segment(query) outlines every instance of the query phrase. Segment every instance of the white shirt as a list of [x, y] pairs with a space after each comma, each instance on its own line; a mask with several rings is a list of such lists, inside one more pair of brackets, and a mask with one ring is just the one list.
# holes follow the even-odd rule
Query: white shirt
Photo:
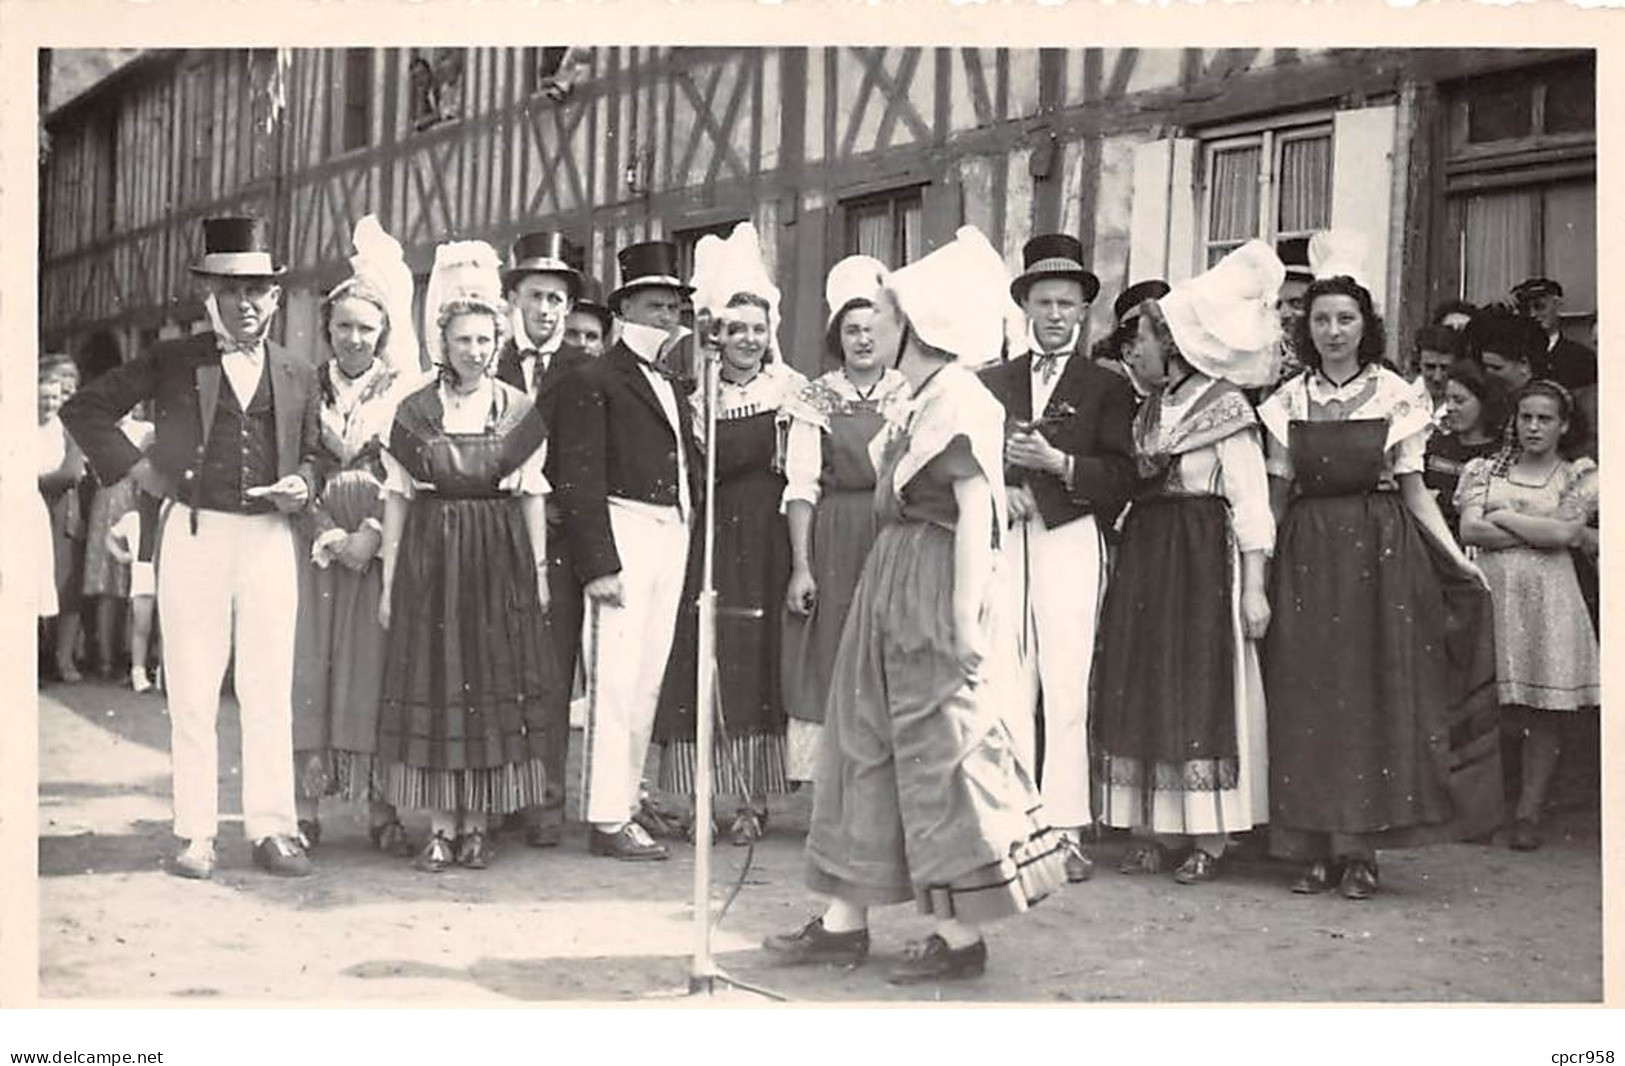
[[247, 409], [258, 386], [265, 362], [265, 347], [263, 341], [250, 351], [231, 350], [221, 356], [221, 365], [241, 408]]
[[524, 325], [522, 313], [516, 309], [512, 312], [511, 325], [516, 346], [520, 353], [520, 365], [526, 393], [534, 396], [537, 379], [546, 372], [551, 358], [562, 344], [564, 331], [562, 318], [551, 336], [539, 345], [533, 345]]
[[686, 452], [683, 439], [686, 429], [682, 422], [671, 382], [654, 368], [653, 363], [670, 334], [662, 330], [633, 323], [624, 323], [622, 339], [639, 359], [639, 366], [659, 402], [676, 438], [678, 505], [679, 514], [685, 519], [693, 512], [688, 480]]
[[1065, 371], [1081, 334], [1081, 324], [1075, 327], [1066, 342], [1054, 355], [1055, 362], [1052, 370], [1046, 371], [1040, 369], [1040, 356], [1044, 354], [1030, 323], [1028, 329], [1029, 350], [1033, 357], [1031, 365], [1031, 390], [1032, 402], [1031, 415], [1034, 420], [1041, 419], [1058, 382]]

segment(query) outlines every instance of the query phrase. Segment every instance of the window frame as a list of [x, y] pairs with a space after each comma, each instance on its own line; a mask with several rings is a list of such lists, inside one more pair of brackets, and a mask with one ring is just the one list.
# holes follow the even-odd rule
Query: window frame
[[883, 261], [889, 269], [895, 270], [907, 265], [905, 228], [900, 225], [900, 207], [908, 202], [918, 210], [920, 223], [920, 258], [925, 254], [926, 220], [926, 191], [931, 183], [927, 181], [910, 181], [905, 183], [854, 192], [838, 201], [840, 219], [839, 240], [840, 258], [858, 253], [856, 242], [858, 213], [864, 209], [882, 205], [887, 206], [890, 231], [890, 247]]
[[[334, 81], [338, 88], [331, 113], [332, 126], [328, 140], [329, 158], [336, 158], [362, 151], [372, 145], [376, 116], [376, 96], [374, 90], [378, 67], [378, 56], [373, 48], [345, 48], [338, 51], [333, 69]], [[364, 97], [358, 104], [353, 79], [353, 63], [360, 58], [365, 58], [366, 76], [362, 82]], [[352, 117], [359, 112], [361, 116], [359, 144], [347, 144], [352, 129]]]
[[[1221, 246], [1225, 254], [1254, 237], [1278, 248], [1282, 241], [1308, 237], [1321, 227], [1288, 230], [1279, 228], [1280, 176], [1284, 146], [1290, 142], [1324, 138], [1328, 145], [1328, 155], [1326, 219], [1330, 225], [1332, 189], [1336, 171], [1335, 124], [1332, 111], [1313, 111], [1249, 121], [1203, 130], [1197, 135], [1199, 146], [1197, 271], [1207, 270], [1213, 263], [1213, 251]], [[1256, 145], [1260, 154], [1258, 185], [1258, 224], [1254, 233], [1244, 237], [1216, 239], [1212, 235], [1214, 157], [1220, 152]]]

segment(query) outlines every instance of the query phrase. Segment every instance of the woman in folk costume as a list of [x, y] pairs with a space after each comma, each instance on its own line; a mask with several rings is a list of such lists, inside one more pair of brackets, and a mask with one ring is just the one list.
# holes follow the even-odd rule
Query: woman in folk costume
[[546, 701], [567, 699], [567, 682], [554, 662], [546, 612], [548, 602], [543, 423], [530, 398], [491, 376], [508, 319], [495, 251], [482, 242], [455, 242], [439, 247], [424, 304], [435, 317], [429, 348], [440, 368], [438, 378], [400, 400], [382, 458], [386, 471], [380, 620], [388, 630], [378, 746], [387, 803], [430, 811], [431, 836], [417, 857], [418, 868], [437, 873], [453, 864], [483, 869], [491, 859], [488, 818], [540, 804], [545, 783], [546, 722], [554, 709]]
[[1277, 853], [1309, 864], [1293, 891], [1312, 894], [1338, 888], [1348, 899], [1366, 899], [1379, 888], [1375, 849], [1483, 834], [1500, 824], [1501, 793], [1492, 622], [1483, 575], [1458, 547], [1422, 477], [1432, 409], [1422, 390], [1381, 365], [1384, 334], [1369, 291], [1359, 280], [1359, 236], [1322, 232], [1309, 245], [1317, 279], [1307, 289], [1296, 349], [1307, 370], [1274, 393], [1258, 410], [1267, 432], [1267, 466], [1279, 529], [1271, 582], [1272, 615], [1264, 656], [1269, 732], [1271, 842]]
[[871, 321], [886, 269], [877, 259], [852, 255], [834, 265], [824, 286], [829, 313], [825, 336], [826, 349], [841, 365], [800, 389], [783, 407], [789, 418], [783, 507], [789, 524], [793, 568], [785, 598], [793, 618], [786, 649], [787, 749], [788, 773], [793, 783], [813, 781], [831, 678], [845, 620], [867, 555], [878, 531], [873, 502], [877, 474], [868, 447], [885, 425], [883, 410], [907, 394], [908, 382], [875, 344]]
[[1102, 822], [1144, 836], [1119, 867], [1125, 873], [1160, 872], [1171, 849], [1188, 852], [1173, 878], [1187, 885], [1213, 880], [1229, 834], [1267, 822], [1267, 749], [1264, 695], [1256, 646], [1270, 622], [1264, 569], [1275, 538], [1262, 446], [1254, 410], [1241, 390], [1273, 381], [1281, 330], [1274, 305], [1285, 268], [1267, 244], [1253, 240], [1230, 254], [1210, 271], [1141, 306], [1136, 342], [1155, 391], [1138, 410], [1133, 432], [1141, 487], [1126, 518], [1113, 577], [1107, 589], [1094, 661], [1091, 730], [1098, 808]]
[[369, 836], [377, 849], [398, 855], [406, 850], [405, 834], [394, 807], [383, 801], [376, 763], [379, 703], [383, 680], [386, 632], [380, 625], [378, 607], [382, 587], [383, 487], [386, 476], [382, 456], [400, 397], [422, 385], [416, 333], [411, 324], [413, 279], [398, 245], [369, 214], [356, 225], [350, 277], [328, 293], [320, 306], [321, 332], [331, 355], [319, 373], [321, 449], [334, 470], [311, 509], [311, 549], [301, 621], [302, 649], [306, 654], [294, 717], [296, 799], [300, 829], [310, 847], [320, 841], [319, 802], [326, 795], [369, 804]]
[[782, 961], [859, 963], [869, 953], [868, 908], [911, 900], [939, 920], [932, 934], [909, 947], [888, 980], [905, 983], [979, 976], [987, 963], [980, 925], [1022, 911], [1064, 882], [1065, 844], [1040, 822], [1038, 795], [998, 707], [992, 679], [1013, 669], [1014, 642], [995, 640], [993, 574], [1005, 522], [1002, 407], [962, 362], [977, 363], [997, 357], [1002, 341], [1008, 279], [1000, 257], [976, 229], [964, 226], [952, 243], [885, 278], [872, 323], [875, 343], [908, 379], [912, 392], [907, 419], [876, 440], [876, 506], [882, 526], [861, 576], [835, 662], [807, 850], [809, 887], [832, 900], [823, 914], [794, 933], [767, 938], [764, 947]]
[[[725, 241], [712, 239], [696, 249], [695, 304], [697, 314], [711, 319], [720, 353], [716, 414], [714, 507], [717, 599], [717, 694], [721, 715], [713, 762], [717, 794], [739, 798], [729, 835], [736, 845], [759, 839], [766, 825], [766, 797], [787, 792], [784, 745], [786, 724], [781, 669], [784, 633], [784, 591], [790, 575], [790, 543], [780, 504], [784, 490], [784, 406], [807, 382], [777, 356], [779, 291], [766, 271], [755, 227], [741, 222]], [[664, 680], [654, 734], [663, 746], [659, 787], [676, 796], [694, 795], [697, 613], [686, 596], [675, 646]], [[697, 535], [691, 541], [689, 574], [697, 575], [705, 540]], [[695, 812], [696, 831], [709, 822], [710, 812]]]

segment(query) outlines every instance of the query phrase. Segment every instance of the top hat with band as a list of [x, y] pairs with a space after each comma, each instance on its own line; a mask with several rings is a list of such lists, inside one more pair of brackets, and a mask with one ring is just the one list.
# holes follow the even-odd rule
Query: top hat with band
[[504, 289], [511, 290], [526, 275], [538, 273], [554, 274], [567, 279], [572, 300], [580, 297], [583, 284], [582, 264], [584, 257], [582, 250], [564, 234], [554, 231], [524, 233], [516, 239], [511, 248], [510, 261], [503, 274]]
[[679, 278], [679, 259], [677, 245], [666, 241], [649, 241], [631, 245], [620, 250], [617, 257], [621, 276], [621, 286], [609, 294], [608, 301], [611, 308], [617, 308], [626, 295], [639, 289], [656, 287], [673, 289], [684, 295], [690, 295], [696, 290]]
[[274, 264], [271, 256], [266, 223], [263, 219], [247, 216], [226, 216], [203, 220], [204, 252], [202, 259], [188, 266], [192, 273], [202, 276], [260, 278], [273, 278], [281, 275], [286, 268]]
[[1082, 285], [1084, 302], [1092, 302], [1100, 289], [1099, 279], [1082, 265], [1083, 251], [1081, 241], [1069, 234], [1043, 234], [1030, 239], [1023, 248], [1024, 271], [1010, 284], [1010, 292], [1018, 305], [1024, 305], [1027, 294], [1033, 284], [1041, 280], [1059, 279], [1076, 281]]

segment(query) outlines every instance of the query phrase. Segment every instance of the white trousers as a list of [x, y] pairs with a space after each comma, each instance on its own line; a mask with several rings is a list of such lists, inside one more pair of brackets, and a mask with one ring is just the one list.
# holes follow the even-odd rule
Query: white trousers
[[1011, 704], [1007, 719], [1018, 751], [1028, 766], [1036, 765], [1036, 719], [1042, 694], [1045, 746], [1041, 778], [1041, 793], [1046, 821], [1057, 828], [1081, 827], [1091, 823], [1088, 724], [1090, 674], [1104, 583], [1105, 548], [1094, 518], [1088, 515], [1050, 530], [1036, 517], [1011, 529], [998, 570], [1006, 618], [1014, 630], [1019, 653], [1013, 682], [1008, 689]]
[[665, 668], [671, 650], [683, 588], [690, 530], [672, 507], [669, 519], [652, 509], [623, 507], [610, 503], [611, 527], [621, 564], [622, 606], [612, 607], [587, 600], [582, 639], [582, 661], [586, 665], [588, 700], [582, 786], [585, 821], [598, 826], [622, 825], [636, 811]]
[[158, 609], [164, 634], [163, 658], [170, 716], [175, 836], [191, 840], [216, 836], [219, 800], [217, 721], [221, 688], [228, 661], [235, 657], [235, 688], [240, 707], [243, 823], [247, 840], [296, 833], [291, 698], [297, 604], [295, 548], [290, 520], [281, 514], [242, 515], [200, 510], [196, 535], [190, 531], [190, 510], [177, 506], [164, 524], [157, 585]]

